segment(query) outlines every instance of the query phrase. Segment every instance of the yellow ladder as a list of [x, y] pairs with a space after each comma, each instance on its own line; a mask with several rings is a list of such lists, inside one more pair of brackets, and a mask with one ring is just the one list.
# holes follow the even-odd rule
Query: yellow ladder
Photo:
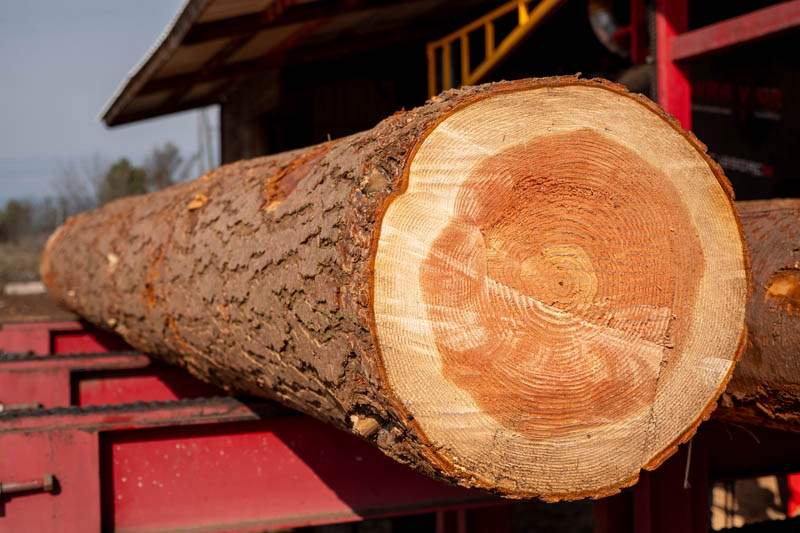
[[[542, 0], [530, 11], [529, 6], [534, 0], [512, 0], [456, 31], [436, 41], [427, 43], [428, 79], [428, 88], [429, 96], [433, 96], [439, 92], [453, 87], [453, 72], [455, 67], [452, 56], [453, 43], [460, 42], [460, 85], [470, 85], [478, 82], [506, 57], [513, 49], [545, 21], [566, 0]], [[471, 68], [470, 53], [470, 33], [483, 29], [484, 35], [484, 59], [473, 69]], [[500, 18], [517, 10], [517, 24], [503, 40], [496, 44], [495, 31], [495, 22]], [[441, 87], [438, 81], [437, 73], [441, 73]]]

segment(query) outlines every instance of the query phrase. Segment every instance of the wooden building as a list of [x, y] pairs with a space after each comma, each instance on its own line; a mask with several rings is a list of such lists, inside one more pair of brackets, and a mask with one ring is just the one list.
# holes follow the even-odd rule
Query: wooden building
[[[486, 0], [188, 0], [154, 47], [123, 83], [101, 116], [107, 125], [113, 126], [213, 104], [221, 104], [221, 160], [225, 162], [306, 146], [366, 129], [399, 109], [417, 106], [444, 85], [457, 86], [464, 80], [474, 82], [558, 73], [574, 73], [586, 64], [598, 65], [596, 71], [583, 74], [612, 76], [631, 62], [612, 53], [593, 35], [585, 3], [554, 0], [521, 3]], [[428, 50], [426, 45], [467, 27], [467, 33], [458, 33]], [[447, 55], [452, 72], [442, 73], [443, 56]], [[471, 74], [463, 77], [461, 69], [466, 60]], [[494, 43], [487, 43], [488, 25], [492, 31]], [[428, 51], [438, 66], [427, 64]]]

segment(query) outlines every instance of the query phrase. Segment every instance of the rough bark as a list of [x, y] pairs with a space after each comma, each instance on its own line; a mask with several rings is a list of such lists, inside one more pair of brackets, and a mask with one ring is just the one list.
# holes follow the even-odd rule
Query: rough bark
[[[436, 478], [513, 497], [539, 497], [550, 500], [605, 496], [635, 482], [640, 468], [655, 468], [689, 437], [713, 408], [742, 346], [747, 262], [727, 180], [706, 154], [704, 146], [652, 103], [610, 83], [563, 77], [495, 84], [450, 91], [413, 110], [395, 114], [368, 131], [314, 147], [227, 165], [194, 181], [146, 196], [124, 199], [71, 219], [50, 238], [42, 260], [42, 277], [54, 297], [89, 320], [118, 332], [134, 347], [184, 367], [198, 377], [226, 389], [271, 398], [372, 441], [388, 455]], [[510, 324], [535, 307], [563, 327], [583, 327], [599, 340], [598, 354], [589, 354], [591, 339], [566, 354], [567, 367], [539, 368], [531, 383], [577, 366], [583, 380], [601, 374], [601, 398], [583, 381], [575, 391], [550, 387], [542, 397], [517, 389], [482, 390], [472, 377], [489, 367], [466, 369], [458, 346], [440, 350], [446, 387], [458, 386], [480, 406], [481, 419], [497, 426], [482, 453], [460, 458], [451, 447], [425, 435], [428, 422], [398, 387], [400, 372], [386, 364], [397, 349], [391, 327], [393, 298], [376, 297], [409, 250], [390, 248], [399, 198], [406, 198], [411, 163], [432, 132], [460, 140], [462, 131], [438, 127], [451, 117], [486, 101], [499, 107], [475, 123], [491, 128], [504, 107], [499, 97], [524, 93], [528, 99], [560, 97], [576, 87], [581, 102], [576, 109], [560, 109], [553, 119], [571, 133], [573, 115], [599, 116], [597, 132], [585, 129], [544, 142], [522, 138], [546, 167], [548, 153], [557, 153], [559, 163], [534, 180], [536, 169], [510, 169], [514, 184], [504, 183], [505, 160], [475, 174], [483, 180], [463, 186], [468, 201], [503, 210], [509, 220], [486, 222], [485, 263], [510, 267], [497, 269]], [[538, 214], [513, 207], [539, 193], [553, 207], [559, 194], [566, 200], [560, 212], [623, 212], [621, 220], [585, 230], [587, 253], [554, 228], [554, 241], [535, 254], [539, 265], [517, 259], [516, 225]], [[434, 323], [435, 343], [447, 344], [449, 307], [460, 303], [435, 299], [449, 291], [438, 258], [451, 268], [460, 230], [451, 223], [421, 266], [427, 298], [420, 313]], [[607, 190], [569, 160], [604, 152], [608, 143], [616, 159], [600, 166], [604, 180], [641, 178], [656, 193], [625, 197], [627, 184]], [[645, 288], [618, 296], [642, 301], [617, 310], [607, 287], [623, 287], [638, 275], [641, 266]], [[505, 460], [502, 438], [533, 443], [547, 451]], [[725, 261], [719, 294], [698, 285], [713, 261]], [[551, 287], [559, 294], [545, 304], [517, 292]], [[548, 184], [549, 174], [577, 173], [576, 184]], [[625, 115], [624, 108], [657, 123], [652, 132]], [[647, 268], [651, 259], [664, 258], [664, 281]], [[651, 144], [647, 161], [635, 158], [638, 139]], [[581, 397], [559, 425], [559, 406], [569, 406], [571, 393]], [[487, 428], [471, 422], [452, 431], [478, 434]], [[659, 223], [640, 225], [638, 217], [652, 208]], [[628, 138], [629, 148], [606, 142], [606, 135]], [[496, 142], [507, 142], [503, 130], [487, 132]], [[682, 186], [697, 189], [682, 193], [674, 182], [696, 175]], [[660, 239], [657, 254], [648, 249], [651, 234]], [[584, 458], [572, 459], [573, 449], [591, 449]], [[603, 252], [609, 242], [615, 256], [596, 260]], [[449, 218], [461, 223], [475, 213], [465, 212]], [[487, 185], [497, 193], [472, 198]], [[662, 151], [676, 155], [653, 166]], [[627, 227], [620, 245], [615, 224]], [[604, 268], [613, 274], [613, 283], [603, 281]], [[546, 140], [550, 124], [536, 133]], [[429, 385], [431, 399], [442, 391]], [[424, 155], [422, 166], [436, 160]], [[416, 364], [413, 356], [399, 366]], [[699, 343], [709, 351], [689, 349]], [[603, 431], [613, 431], [608, 444]]]
[[779, 199], [737, 202], [736, 206], [740, 213], [751, 261], [753, 292], [747, 307], [748, 340], [743, 357], [736, 367], [731, 380], [720, 401], [720, 407], [715, 413], [715, 418], [800, 432], [800, 199]]

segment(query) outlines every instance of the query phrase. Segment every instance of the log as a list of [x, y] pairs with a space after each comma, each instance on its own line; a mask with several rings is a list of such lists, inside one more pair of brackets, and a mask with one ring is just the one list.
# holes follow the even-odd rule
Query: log
[[553, 500], [606, 496], [636, 482], [640, 468], [654, 469], [691, 435], [714, 407], [743, 345], [748, 262], [729, 184], [700, 142], [650, 101], [609, 82], [559, 77], [499, 83], [450, 91], [413, 110], [395, 114], [368, 131], [314, 147], [227, 165], [194, 181], [146, 196], [124, 199], [71, 219], [50, 238], [42, 260], [42, 277], [54, 297], [89, 320], [113, 329], [138, 349], [184, 366], [197, 377], [232, 391], [271, 398], [372, 441], [388, 455], [438, 479], [511, 497]]
[[780, 199], [737, 202], [751, 259], [753, 291], [746, 312], [748, 339], [744, 355], [735, 368], [732, 379], [720, 401], [720, 407], [715, 413], [716, 419], [800, 432], [800, 199]]

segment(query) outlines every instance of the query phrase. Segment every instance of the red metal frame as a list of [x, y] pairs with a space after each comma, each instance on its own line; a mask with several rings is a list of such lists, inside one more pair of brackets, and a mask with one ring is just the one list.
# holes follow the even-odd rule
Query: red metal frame
[[440, 484], [387, 458], [370, 444], [322, 423], [271, 404], [245, 404], [230, 398], [114, 406], [85, 410], [57, 410], [38, 416], [9, 416], [0, 425], [0, 450], [16, 450], [15, 461], [3, 461], [3, 478], [30, 479], [52, 472], [58, 483], [58, 494], [39, 493], [4, 499], [0, 528], [11, 531], [100, 531], [101, 523], [105, 530], [145, 531], [186, 529], [244, 531], [350, 521], [371, 517], [424, 512], [468, 504], [496, 504], [497, 500], [478, 492]]
[[39, 355], [102, 352], [117, 350], [127, 350], [131, 348], [120, 337], [112, 333], [98, 329], [84, 322], [78, 321], [62, 321], [58, 322], [30, 322], [0, 323], [0, 350], [9, 353], [33, 353]]
[[790, 500], [788, 506], [789, 517], [800, 516], [800, 475], [792, 475], [788, 477], [788, 483], [790, 491]]
[[663, 108], [678, 119], [685, 129], [691, 129], [691, 91], [686, 60], [706, 54], [723, 50], [800, 27], [800, 0], [791, 0], [688, 32], [688, 0], [656, 0], [656, 24], [658, 100]]
[[[181, 530], [248, 531], [350, 521], [383, 516], [438, 512], [437, 531], [447, 533], [453, 524], [465, 531], [467, 518], [471, 526], [490, 523], [493, 531], [507, 531], [511, 525], [508, 505], [484, 493], [448, 486], [418, 474], [388, 458], [363, 440], [272, 403], [244, 403], [231, 398], [206, 398], [221, 391], [193, 379], [179, 369], [154, 364], [142, 354], [122, 353], [42, 356], [54, 348], [72, 352], [122, 345], [121, 341], [80, 322], [9, 324], [0, 329], [0, 349], [36, 353], [28, 356], [0, 356], [0, 401], [71, 407], [0, 414], [0, 482], [40, 480], [49, 473], [55, 476], [55, 491], [0, 495], [0, 530], [19, 531]], [[204, 398], [175, 401], [196, 395]], [[153, 399], [174, 401], [142, 403]], [[138, 399], [136, 404], [118, 403]]]
[[7, 406], [22, 404], [36, 404], [44, 408], [112, 404], [140, 401], [166, 401], [187, 398], [222, 396], [226, 392], [193, 378], [182, 369], [153, 363], [147, 356], [129, 352], [103, 354], [55, 355], [49, 357], [33, 356], [21, 357], [0, 355], [0, 404]]
[[[0, 482], [39, 481], [49, 473], [56, 477], [55, 491], [0, 496], [0, 530], [74, 531], [125, 530], [167, 530], [246, 531], [358, 520], [366, 518], [437, 511], [436, 533], [511, 530], [510, 507], [482, 493], [441, 485], [390, 460], [362, 440], [271, 403], [244, 404], [231, 397], [10, 413], [0, 417]], [[693, 440], [687, 488], [683, 484], [690, 452], [686, 445], [655, 472], [644, 472], [637, 486], [595, 503], [597, 532], [708, 531], [709, 480], [734, 476], [796, 471], [800, 436], [756, 428], [743, 431], [707, 422]], [[43, 398], [42, 390], [61, 390], [53, 405], [66, 405], [63, 398], [70, 396], [73, 404], [87, 405], [75, 388], [88, 375], [98, 384], [97, 403], [109, 403], [131, 397], [112, 393], [103, 384], [118, 382], [127, 373], [148, 373], [149, 385], [140, 389], [140, 398], [157, 396], [163, 369], [138, 353], [6, 358], [0, 362], [0, 392], [30, 380], [37, 383], [30, 398]], [[36, 339], [58, 339], [58, 331], [68, 331], [73, 340], [92, 333], [60, 323], [45, 335], [47, 323], [28, 328]], [[63, 347], [81, 349], [98, 341], [91, 339]], [[199, 383], [190, 381], [188, 393]]]
[[800, 0], [792, 0], [761, 9], [711, 25], [674, 36], [671, 41], [669, 51], [671, 61], [680, 61], [719, 51], [787, 31], [800, 28]]
[[658, 100], [662, 107], [676, 118], [686, 130], [691, 130], [691, 90], [688, 75], [688, 67], [683, 64], [679, 64], [672, 60], [671, 53], [671, 44], [674, 37], [688, 30], [688, 0], [656, 0], [656, 13], [657, 75]]

